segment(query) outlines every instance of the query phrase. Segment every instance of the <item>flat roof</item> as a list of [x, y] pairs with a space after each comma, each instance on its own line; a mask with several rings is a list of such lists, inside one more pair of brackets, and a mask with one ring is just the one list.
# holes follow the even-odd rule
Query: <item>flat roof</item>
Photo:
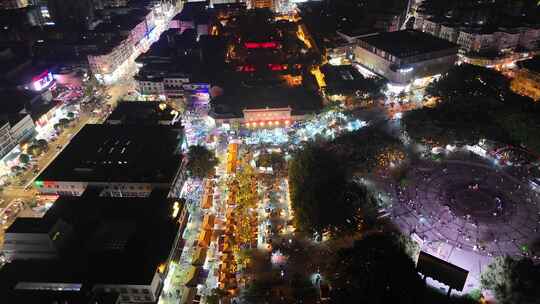
[[356, 69], [350, 65], [342, 65], [336, 66], [327, 64], [323, 66], [322, 65], [321, 70], [325, 77], [326, 89], [328, 91], [335, 91], [335, 92], [355, 90], [361, 89], [364, 82], [364, 78], [357, 69]]
[[387, 32], [370, 35], [359, 38], [359, 40], [371, 46], [384, 51], [401, 58], [415, 56], [420, 54], [445, 50], [455, 48], [457, 48], [457, 45], [435, 36], [414, 30], [402, 30], [404, 31]]
[[294, 87], [287, 87], [280, 85], [260, 85], [246, 86], [238, 85], [237, 87], [225, 88], [224, 95], [217, 97], [212, 100], [212, 114], [217, 118], [223, 117], [236, 118], [243, 117], [243, 109], [281, 108], [291, 107], [293, 115], [300, 115], [317, 112], [322, 108], [322, 99], [315, 90], [310, 90], [304, 86]]
[[70, 143], [52, 163], [42, 172], [36, 181], [69, 181], [96, 182], [169, 183], [173, 180], [182, 160], [180, 148], [183, 138], [183, 129], [160, 125], [151, 126], [143, 125], [112, 125], [88, 124], [78, 133], [73, 137]]
[[536, 73], [540, 73], [540, 56], [535, 56], [533, 58], [519, 62], [518, 65], [528, 70]]
[[12, 289], [18, 283], [57, 283], [80, 284], [89, 291], [94, 284], [150, 285], [157, 268], [167, 260], [179, 227], [177, 221], [170, 216], [175, 203], [167, 198], [167, 191], [161, 190], [153, 191], [151, 195], [145, 198], [123, 197], [99, 197], [99, 192], [92, 188], [80, 197], [60, 197], [42, 219], [46, 221], [62, 221], [71, 228], [59, 233], [71, 233], [66, 245], [60, 249], [60, 257], [52, 260], [18, 260], [8, 264], [0, 271], [0, 288]]
[[175, 116], [171, 114], [172, 108], [167, 106], [162, 110], [159, 106], [163, 103], [157, 102], [133, 101], [121, 101], [117, 106], [113, 112], [108, 116], [107, 121], [121, 121], [122, 124], [133, 124], [156, 125], [161, 121], [172, 121]]

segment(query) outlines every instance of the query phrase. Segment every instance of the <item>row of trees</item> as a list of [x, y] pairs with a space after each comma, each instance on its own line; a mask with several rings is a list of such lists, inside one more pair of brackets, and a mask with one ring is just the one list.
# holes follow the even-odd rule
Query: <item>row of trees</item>
[[198, 145], [190, 146], [187, 155], [188, 162], [187, 167], [188, 174], [193, 177], [201, 179], [206, 177], [213, 172], [215, 167], [218, 163], [218, 159], [216, 157], [214, 152], [207, 149], [206, 147]]
[[440, 99], [440, 103], [434, 108], [423, 108], [408, 112], [402, 117], [405, 129], [410, 137], [418, 141], [424, 141], [435, 142], [442, 145], [457, 143], [474, 144], [483, 138], [524, 146], [532, 150], [540, 151], [540, 104], [534, 103], [528, 98], [514, 94], [509, 87], [509, 80], [501, 74], [493, 70], [471, 65], [464, 64], [453, 68], [437, 81], [430, 84], [426, 89], [427, 93]]
[[515, 259], [507, 256], [496, 258], [494, 262], [488, 266], [487, 270], [481, 275], [481, 284], [483, 288], [493, 291], [499, 303], [503, 304], [526, 303], [538, 303], [540, 296], [540, 265], [536, 264], [529, 258]]

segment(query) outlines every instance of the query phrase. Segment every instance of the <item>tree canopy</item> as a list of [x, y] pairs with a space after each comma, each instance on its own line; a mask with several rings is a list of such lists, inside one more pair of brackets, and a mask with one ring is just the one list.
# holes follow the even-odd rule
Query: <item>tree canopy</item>
[[388, 234], [371, 234], [355, 242], [353, 247], [341, 249], [331, 263], [333, 271], [329, 275], [333, 286], [331, 298], [333, 303], [422, 303], [423, 283], [416, 271], [413, 261], [405, 252], [396, 238]]
[[289, 165], [289, 179], [292, 205], [295, 215], [296, 227], [303, 231], [321, 234], [325, 232], [338, 233], [344, 233], [356, 231], [361, 223], [361, 214], [360, 210], [363, 206], [367, 209], [375, 205], [375, 201], [370, 194], [364, 187], [348, 181], [343, 163], [331, 152], [315, 144], [309, 144], [296, 153]]
[[339, 158], [342, 162], [347, 163], [348, 167], [357, 170], [364, 172], [370, 172], [378, 167], [381, 163], [380, 155], [391, 153], [398, 153], [404, 157], [402, 143], [396, 138], [392, 136], [377, 126], [369, 126], [371, 127], [362, 128], [356, 131], [347, 133], [337, 138], [330, 143], [329, 147]]
[[481, 276], [481, 282], [482, 288], [493, 291], [500, 304], [529, 303], [536, 303], [540, 297], [540, 265], [535, 265], [530, 258], [515, 259], [508, 257], [497, 257], [494, 261]]
[[482, 138], [499, 141], [516, 145], [522, 145], [532, 150], [540, 151], [540, 105], [527, 98], [515, 94], [510, 90], [508, 79], [496, 71], [480, 67], [465, 64], [454, 67], [437, 81], [430, 84], [426, 90], [429, 94], [441, 100], [434, 108], [423, 108], [407, 112], [403, 117], [403, 123], [406, 131], [411, 138], [418, 141], [436, 142], [441, 145], [458, 143], [469, 144], [475, 144]]
[[30, 158], [28, 154], [25, 154], [23, 153], [19, 155], [19, 161], [24, 164], [27, 164], [30, 160]]
[[199, 178], [204, 178], [208, 176], [214, 169], [214, 167], [219, 163], [214, 153], [203, 146], [195, 145], [197, 146], [190, 146], [187, 156], [188, 158], [187, 170], [191, 176]]
[[275, 170], [276, 170], [284, 166], [285, 162], [285, 161], [282, 154], [277, 152], [273, 152], [269, 153], [264, 153], [259, 156], [257, 161], [257, 165], [263, 167], [271, 167]]

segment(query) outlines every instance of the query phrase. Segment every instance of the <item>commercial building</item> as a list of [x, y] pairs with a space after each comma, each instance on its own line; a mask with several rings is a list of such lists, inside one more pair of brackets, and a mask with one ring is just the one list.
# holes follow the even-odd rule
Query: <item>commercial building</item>
[[175, 125], [179, 126], [181, 118], [178, 112], [169, 107], [165, 103], [155, 102], [139, 102], [125, 101], [119, 103], [113, 112], [108, 117], [106, 123], [114, 125], [121, 124], [165, 125]]
[[154, 15], [152, 11], [135, 9], [130, 10], [128, 14], [114, 16], [108, 22], [100, 24], [92, 33], [107, 37], [107, 42], [96, 51], [88, 55], [88, 62], [91, 70], [97, 80], [103, 83], [112, 83], [126, 73], [129, 68], [129, 60], [133, 54], [139, 54], [147, 49], [150, 36], [155, 27]]
[[183, 130], [175, 127], [158, 125], [153, 126], [143, 125], [87, 125], [72, 139], [70, 143], [61, 153], [41, 174], [35, 181], [35, 185], [38, 191], [43, 194], [50, 194], [79, 196], [89, 187], [102, 187], [102, 195], [123, 197], [127, 196], [146, 197], [155, 189], [169, 189], [175, 193], [181, 187], [184, 178], [183, 169], [181, 169], [182, 159], [181, 147], [184, 142]]
[[360, 72], [350, 65], [338, 65], [336, 66], [327, 64], [319, 68], [324, 75], [325, 88], [324, 86], [323, 90], [326, 96], [331, 101], [344, 101], [349, 98], [360, 98], [359, 91], [361, 91], [365, 85], [364, 78]]
[[519, 49], [532, 50], [539, 48], [540, 36], [540, 26], [525, 24], [513, 27], [484, 27], [479, 24], [472, 26], [469, 24], [454, 22], [444, 19], [428, 18], [416, 17], [414, 25], [414, 29], [430, 34], [454, 43], [457, 43], [463, 53], [480, 53], [488, 51], [507, 52]]
[[88, 62], [91, 70], [97, 80], [103, 83], [112, 83], [123, 75], [128, 67], [127, 65], [128, 59], [133, 52], [133, 46], [129, 39], [123, 39], [119, 38], [110, 41], [108, 45], [104, 45], [96, 52], [88, 56]]
[[188, 29], [195, 29], [198, 38], [202, 35], [209, 35], [211, 26], [214, 22], [214, 16], [211, 11], [207, 9], [207, 4], [206, 0], [201, 2], [189, 2], [185, 3], [181, 12], [171, 19], [169, 26], [169, 28], [182, 33]]
[[457, 58], [457, 45], [425, 33], [413, 30], [404, 30], [395, 32], [379, 33], [359, 38], [357, 46], [355, 50], [355, 57], [356, 61], [373, 72], [387, 78], [391, 83], [406, 84], [418, 79], [443, 73], [453, 66]]
[[240, 126], [248, 128], [263, 128], [286, 127], [296, 121], [303, 120], [306, 115], [316, 113], [322, 109], [322, 100], [315, 89], [311, 90], [307, 89], [302, 86], [295, 87], [279, 86], [268, 86], [264, 85], [247, 87], [225, 88], [224, 95], [216, 97], [211, 100], [211, 109], [210, 116], [215, 119], [216, 123], [219, 125]]
[[[69, 296], [79, 299], [66, 302], [68, 303], [155, 303], [159, 297], [168, 268], [169, 263], [179, 248], [179, 241], [187, 220], [187, 211], [182, 202], [167, 198], [167, 191], [155, 190], [146, 198], [122, 198], [100, 197], [101, 189], [89, 189], [80, 197], [60, 197], [42, 218], [30, 219], [18, 218], [7, 231], [4, 252], [11, 261], [0, 270], [0, 302], [5, 303], [44, 303], [43, 300], [53, 298], [47, 303], [67, 303], [59, 300]], [[108, 294], [116, 295], [113, 302], [93, 302], [89, 301]]]
[[21, 143], [28, 140], [34, 136], [36, 125], [34, 119], [38, 120], [38, 109], [44, 102], [37, 94], [36, 99], [31, 98], [33, 92], [24, 92], [13, 90], [7, 90], [5, 91], [0, 91], [1, 100], [0, 105], [0, 159], [10, 152], [10, 151]]
[[0, 159], [6, 155], [14, 148], [22, 142], [31, 138], [35, 133], [35, 126], [30, 114], [0, 114]]

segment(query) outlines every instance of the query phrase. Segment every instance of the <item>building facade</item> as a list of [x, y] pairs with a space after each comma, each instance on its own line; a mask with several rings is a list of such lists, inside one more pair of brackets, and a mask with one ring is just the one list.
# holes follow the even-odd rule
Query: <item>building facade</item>
[[34, 135], [35, 131], [35, 125], [30, 115], [28, 114], [21, 114], [4, 121], [0, 127], [0, 158], [6, 155], [15, 147], [21, 143], [21, 142], [30, 138]]
[[[355, 49], [355, 55], [356, 61], [373, 72], [387, 78], [391, 83], [402, 84], [407, 84], [417, 79], [435, 75], [443, 73], [453, 65], [457, 59], [457, 45], [445, 41], [427, 34], [411, 30], [406, 30], [397, 32], [376, 34], [360, 38], [358, 44]], [[415, 44], [410, 44], [411, 41], [415, 41]]]
[[460, 50], [466, 53], [471, 52], [481, 52], [494, 50], [503, 52], [515, 50], [519, 48], [523, 48], [527, 50], [533, 50], [539, 48], [540, 36], [540, 26], [524, 26], [513, 28], [498, 28], [494, 30], [486, 30], [480, 27], [473, 27], [456, 24], [441, 22], [427, 18], [417, 17], [414, 24], [414, 29], [433, 35], [451, 42], [456, 43], [460, 46]]

